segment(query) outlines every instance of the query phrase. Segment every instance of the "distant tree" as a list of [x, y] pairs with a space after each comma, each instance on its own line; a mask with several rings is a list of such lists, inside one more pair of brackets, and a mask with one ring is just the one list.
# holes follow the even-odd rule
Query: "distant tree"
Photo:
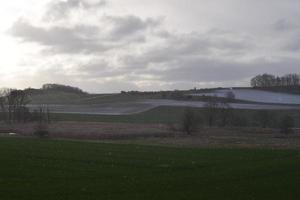
[[197, 116], [192, 108], [189, 107], [184, 110], [184, 112], [182, 121], [182, 125], [183, 131], [189, 135], [191, 135], [198, 127], [201, 121], [199, 117]]
[[217, 119], [217, 117], [219, 109], [219, 103], [216, 96], [212, 96], [214, 97], [208, 97], [207, 102], [204, 106], [205, 111], [205, 115], [207, 119], [208, 126], [211, 127], [214, 125]]
[[291, 74], [292, 81], [292, 85], [295, 86], [299, 86], [300, 84], [300, 75], [296, 74]]
[[258, 75], [255, 77], [251, 79], [251, 86], [254, 87], [268, 88], [269, 87], [296, 87], [300, 86], [300, 75], [296, 74], [289, 74], [279, 77], [280, 76], [275, 77], [274, 75], [266, 74], [261, 74], [263, 75]]
[[282, 117], [280, 125], [280, 129], [281, 133], [288, 134], [293, 133], [293, 128], [295, 124], [294, 119], [294, 118], [288, 115], [286, 115]]
[[22, 90], [5, 89], [0, 92], [0, 105], [3, 117], [4, 117], [6, 122], [12, 123], [17, 121], [20, 122], [24, 122], [28, 119], [29, 115], [29, 109], [26, 107], [29, 102], [29, 100], [27, 94]]
[[34, 134], [35, 135], [39, 137], [45, 137], [49, 136], [49, 133], [48, 126], [50, 122], [50, 112], [47, 106], [40, 106], [39, 109], [34, 112], [35, 116], [36, 117], [34, 121], [38, 122], [37, 123], [35, 127]]
[[171, 92], [170, 97], [173, 99], [182, 99], [184, 96], [184, 92], [177, 90], [175, 90]]
[[79, 88], [71, 86], [59, 84], [45, 84], [42, 86], [42, 90], [47, 91], [52, 91], [50, 90], [59, 91], [68, 92], [72, 93], [81, 94], [88, 94]]
[[0, 92], [0, 105], [2, 117], [2, 119], [8, 122], [8, 96], [10, 93], [12, 89], [1, 89]]
[[282, 78], [286, 81], [283, 82], [285, 82], [285, 86], [298, 86], [300, 81], [299, 82], [300, 78], [299, 75], [295, 74], [288, 74], [286, 75]]
[[254, 87], [271, 87], [275, 85], [276, 83], [276, 77], [274, 75], [266, 74], [262, 74], [264, 75], [259, 75], [255, 77], [252, 79], [251, 80], [251, 86]]
[[36, 136], [41, 137], [39, 138], [44, 138], [49, 136], [48, 125], [49, 124], [41, 123], [37, 123], [35, 127], [34, 126], [34, 130], [33, 134]]
[[275, 87], [276, 85], [277, 87], [282, 86], [282, 81], [281, 77], [277, 76], [276, 79]]
[[19, 121], [17, 122], [23, 121], [23, 122], [27, 119], [23, 118], [25, 117], [25, 112], [28, 112], [28, 110], [26, 107], [26, 106], [29, 102], [27, 94], [22, 90], [11, 90], [7, 97], [8, 99], [8, 107], [9, 117], [9, 121], [12, 122]]
[[218, 105], [219, 111], [220, 120], [219, 125], [222, 127], [224, 127], [230, 124], [234, 110], [226, 100], [223, 100], [223, 102], [219, 103], [219, 107]]

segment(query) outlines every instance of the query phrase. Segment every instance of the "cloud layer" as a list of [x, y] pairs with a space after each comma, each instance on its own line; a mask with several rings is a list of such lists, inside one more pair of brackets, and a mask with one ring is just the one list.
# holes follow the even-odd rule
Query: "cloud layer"
[[[266, 1], [248, 1], [242, 4], [235, 0], [229, 0], [216, 4], [216, 1], [190, 1], [191, 11], [183, 10], [179, 11], [182, 7], [180, 1], [166, 2], [143, 0], [138, 3], [133, 0], [126, 0], [119, 4], [114, 0], [109, 1], [97, 0], [71, 0], [63, 1], [55, 0], [47, 4], [44, 11], [38, 20], [23, 16], [16, 19], [8, 32], [22, 46], [33, 45], [40, 50], [36, 55], [25, 58], [36, 64], [29, 77], [33, 80], [33, 84], [40, 84], [46, 80], [39, 75], [47, 72], [48, 82], [57, 82], [75, 85], [93, 92], [113, 92], [123, 90], [146, 90], [183, 89], [195, 87], [245, 86], [251, 77], [257, 74], [266, 72], [277, 74], [282, 74], [291, 72], [300, 73], [300, 25], [292, 14], [300, 10], [300, 4], [294, 0], [280, 1], [275, 1], [271, 4]], [[233, 10], [237, 9], [244, 10], [247, 5], [250, 10], [260, 7], [253, 19], [249, 19], [248, 14], [239, 12], [233, 17]], [[198, 14], [197, 9], [205, 9], [206, 15]], [[137, 6], [144, 3], [148, 9]], [[278, 9], [286, 16], [278, 15]], [[299, 4], [299, 9], [295, 10], [294, 6]], [[264, 7], [268, 10], [260, 13]], [[260, 21], [255, 20], [262, 16]], [[21, 62], [20, 65], [28, 65]]]

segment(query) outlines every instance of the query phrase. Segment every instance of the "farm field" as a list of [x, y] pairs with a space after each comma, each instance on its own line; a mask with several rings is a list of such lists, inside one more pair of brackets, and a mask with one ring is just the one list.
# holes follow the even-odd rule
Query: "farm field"
[[[51, 115], [54, 121], [66, 121], [89, 122], [101, 122], [130, 123], [134, 123], [149, 124], [147, 123], [165, 124], [180, 123], [182, 119], [183, 114], [186, 107], [182, 106], [161, 106], [148, 110], [144, 112], [127, 115], [95, 115], [91, 114], [89, 115], [82, 114], [52, 113]], [[300, 113], [298, 109], [290, 110], [270, 110], [269, 112], [274, 116], [278, 116], [286, 114], [292, 116], [295, 120], [295, 126], [300, 128]], [[257, 111], [249, 109], [250, 110], [244, 109], [237, 110], [234, 111], [248, 120], [250, 125], [256, 125], [257, 122], [253, 120], [257, 114]], [[201, 108], [193, 108], [196, 114], [202, 118], [205, 118], [205, 111]]]
[[226, 97], [226, 93], [229, 92], [233, 92], [235, 96], [236, 99], [241, 100], [256, 102], [265, 103], [289, 104], [300, 104], [300, 95], [283, 93], [266, 91], [254, 89], [215, 89], [217, 90], [213, 90], [208, 93], [205, 93], [191, 94], [196, 96], [198, 95], [200, 96], [205, 95], [209, 96]]
[[161, 106], [167, 106], [203, 108], [207, 103], [209, 96], [213, 96], [215, 95], [220, 98], [218, 101], [224, 101], [224, 98], [229, 91], [232, 91], [235, 95], [235, 99], [228, 102], [231, 107], [237, 109], [243, 109], [260, 110], [264, 109], [269, 110], [279, 110], [300, 109], [300, 95], [295, 95], [291, 94], [265, 91], [250, 88], [248, 89], [218, 89], [202, 90], [195, 93], [192, 91], [177, 91], [145, 93], [132, 93], [98, 94], [80, 94], [58, 91], [41, 91], [30, 95], [30, 103], [28, 106], [31, 111], [38, 110], [41, 105], [44, 105], [48, 107], [52, 113], [76, 114], [97, 115], [125, 115], [141, 113]]
[[[182, 131], [173, 129], [169, 124], [153, 124], [129, 123], [95, 122], [64, 122], [59, 122], [51, 123], [48, 127], [49, 134], [48, 138], [55, 139], [81, 140], [95, 142], [106, 142], [113, 143], [151, 145], [162, 146], [202, 148], [224, 148], [237, 149], [241, 148], [258, 149], [300, 149], [300, 129], [294, 129], [294, 134], [284, 135], [278, 129], [264, 128], [249, 128], [251, 127], [240, 128], [236, 127], [232, 128], [226, 127], [228, 128], [202, 128], [196, 131], [191, 135], [188, 135]], [[14, 126], [13, 132], [19, 137], [36, 138], [34, 131], [37, 124], [19, 124]], [[5, 125], [0, 125], [0, 136], [9, 136], [8, 132], [6, 133], [2, 130], [9, 130], [9, 127], [5, 127]]]
[[300, 150], [257, 150], [203, 149], [159, 147], [135, 145], [106, 144], [49, 140], [10, 138], [0, 137], [0, 199], [7, 200], [34, 199], [123, 199], [145, 199], [196, 199], [246, 199], [288, 199], [300, 199], [300, 194], [298, 187], [300, 180]]
[[226, 1], [134, 0], [26, 0], [2, 1], [0, 9], [1, 70], [0, 101], [0, 200], [300, 200], [300, 21], [300, 0], [270, 1], [244, 1], [230, 0]]
[[[152, 99], [145, 100], [126, 102], [119, 102], [107, 103], [84, 105], [78, 105], [56, 104], [52, 104], [46, 105], [52, 113], [76, 114], [97, 115], [127, 115], [141, 113], [161, 106], [186, 107], [202, 108], [206, 106], [206, 102], [198, 101], [182, 101], [174, 100]], [[238, 109], [261, 110], [289, 110], [293, 109], [300, 110], [300, 105], [276, 105], [260, 104], [238, 103], [230, 103], [229, 105], [233, 108]], [[28, 106], [31, 111], [39, 109], [40, 105], [32, 104]]]

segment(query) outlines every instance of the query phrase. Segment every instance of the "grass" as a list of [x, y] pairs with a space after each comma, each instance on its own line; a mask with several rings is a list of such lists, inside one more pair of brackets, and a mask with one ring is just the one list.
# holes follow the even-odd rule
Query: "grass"
[[[220, 97], [196, 96], [191, 96], [187, 94], [191, 93], [189, 91], [171, 92], [157, 92], [153, 93], [149, 92], [144, 92], [133, 94], [128, 93], [126, 94], [117, 93], [111, 94], [85, 94], [68, 92], [53, 90], [43, 91], [42, 92], [30, 95], [30, 104], [68, 104], [89, 105], [107, 103], [133, 102], [135, 101], [149, 99], [169, 99], [187, 101], [202, 101], [206, 102], [212, 98], [222, 102], [227, 99]], [[252, 101], [240, 100], [235, 99], [229, 101], [232, 103], [257, 103]]]
[[179, 122], [184, 111], [184, 107], [173, 107], [164, 106], [156, 108], [155, 108], [145, 112], [136, 114], [126, 115], [96, 115], [74, 114], [60, 114], [52, 113], [51, 115], [53, 120], [56, 121], [68, 121], [91, 122], [103, 122], [126, 123], [166, 123], [164, 124], [171, 123], [175, 123]]
[[121, 94], [117, 93], [113, 94], [81, 94], [59, 91], [51, 91], [51, 90], [46, 92], [38, 94], [34, 94], [30, 96], [30, 103], [33, 104], [68, 104], [89, 105], [105, 103], [111, 103], [128, 102], [140, 100], [145, 99], [160, 98], [162, 97], [158, 94], [144, 94], [137, 95]]
[[49, 140], [4, 138], [0, 138], [0, 200], [67, 199], [73, 200], [80, 199], [138, 200], [157, 199], [187, 200], [212, 199], [241, 199], [245, 200], [260, 199], [283, 199], [287, 200], [300, 198], [299, 186], [300, 182], [300, 152], [296, 150], [234, 150], [222, 149], [218, 150], [184, 149], [129, 145], [105, 144]]
[[[164, 124], [179, 123], [181, 122], [185, 108], [183, 107], [161, 106], [142, 113], [129, 115], [94, 115], [72, 114], [57, 114], [53, 113], [52, 116], [53, 120], [58, 121], [74, 121], [97, 122], [103, 122], [126, 123], [160, 123]], [[297, 110], [274, 110], [270, 111], [270, 115], [276, 119], [272, 119], [275, 123], [270, 126], [275, 126], [279, 124], [275, 121], [279, 121], [281, 116], [288, 115], [292, 116], [294, 118], [296, 127], [300, 127], [300, 112]], [[247, 122], [248, 126], [257, 126], [257, 117], [260, 113], [254, 110], [237, 110], [233, 111], [239, 116], [239, 119], [242, 119]], [[204, 109], [200, 108], [192, 108], [197, 114], [204, 122], [207, 117], [205, 115]]]

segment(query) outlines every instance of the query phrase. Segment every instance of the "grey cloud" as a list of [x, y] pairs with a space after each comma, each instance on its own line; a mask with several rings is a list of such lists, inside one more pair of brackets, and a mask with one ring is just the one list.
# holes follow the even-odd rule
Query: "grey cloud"
[[75, 9], [89, 9], [102, 7], [106, 5], [108, 3], [104, 0], [98, 0], [95, 2], [93, 2], [93, 3], [86, 0], [66, 0], [68, 1], [54, 0], [56, 1], [52, 1], [48, 6], [48, 8], [46, 13], [44, 17], [44, 19], [56, 20], [59, 19], [66, 17], [70, 12], [71, 11]]
[[[151, 86], [145, 86], [144, 90], [153, 90], [158, 88], [163, 89], [190, 88], [195, 87], [199, 87], [198, 83], [208, 83], [206, 84], [213, 87], [222, 86], [226, 83], [231, 84], [231, 86], [237, 82], [240, 82], [257, 74], [267, 72], [271, 70], [281, 73], [285, 73], [285, 70], [281, 70], [281, 66], [286, 66], [286, 69], [292, 71], [297, 70], [298, 59], [290, 62], [285, 61], [278, 63], [269, 63], [263, 59], [255, 61], [251, 63], [245, 63], [229, 62], [218, 60], [214, 60], [199, 58], [182, 59], [171, 69], [165, 69], [156, 70], [144, 68], [138, 70], [132, 70], [120, 68], [113, 68], [107, 61], [101, 60], [84, 65], [78, 66], [77, 71], [79, 73], [74, 73], [71, 75], [67, 75], [66, 70], [60, 70], [56, 68], [52, 70], [47, 70], [48, 78], [58, 79], [54, 77], [60, 77], [59, 79], [61, 83], [71, 83], [76, 81], [76, 84], [85, 89], [94, 88], [98, 89], [94, 91], [108, 92], [109, 91], [132, 90], [137, 90], [142, 89], [135, 83], [142, 81], [147, 81], [152, 83]], [[36, 78], [35, 82], [39, 81], [43, 83], [44, 79]], [[123, 76], [120, 80], [119, 76]]]
[[[65, 74], [54, 74], [51, 78], [61, 81], [79, 81], [83, 88], [96, 88], [100, 91], [104, 91], [120, 89], [134, 89], [139, 87], [138, 82], [147, 82], [140, 85], [147, 85], [154, 88], [163, 85], [172, 89], [190, 86], [199, 83], [206, 83], [211, 86], [219, 86], [215, 84], [239, 82], [244, 83], [254, 75], [261, 73], [283, 74], [288, 72], [300, 73], [300, 61], [299, 57], [300, 47], [300, 25], [297, 19], [299, 12], [299, 0], [274, 0], [271, 5], [269, 0], [258, 0], [243, 2], [236, 0], [230, 0], [226, 3], [218, 1], [195, 1], [187, 5], [183, 0], [149, 1], [143, 1], [142, 7], [139, 0], [122, 1], [109, 0], [110, 5], [102, 11], [107, 1], [95, 1], [91, 4], [89, 0], [53, 0], [48, 6], [47, 13], [41, 15], [51, 21], [38, 21], [35, 17], [34, 22], [21, 20], [14, 23], [10, 31], [12, 35], [19, 38], [24, 42], [33, 42], [42, 46], [50, 53], [54, 52], [59, 61], [52, 60], [52, 56], [47, 57], [43, 54], [27, 58], [41, 60], [45, 58], [52, 61], [47, 63], [63, 62], [66, 66]], [[156, 16], [167, 15], [165, 22], [160, 18], [146, 18]], [[37, 67], [43, 67], [44, 62], [37, 61]], [[182, 12], [184, 8], [188, 8], [186, 12]], [[84, 15], [84, 20], [78, 18]], [[263, 59], [254, 59], [261, 56]], [[287, 57], [279, 57], [283, 54]], [[123, 13], [133, 13], [128, 15]]]
[[249, 79], [249, 78], [261, 73], [272, 72], [278, 74], [284, 74], [288, 72], [300, 72], [299, 67], [300, 59], [285, 59], [281, 61], [277, 62], [270, 62], [263, 59], [255, 60], [251, 62], [246, 63], [230, 61], [226, 61], [213, 59], [199, 58], [184, 60], [179, 61], [175, 67], [171, 69], [163, 70], [150, 70], [148, 73], [159, 76], [161, 80], [170, 81], [181, 81], [204, 82], [208, 82], [212, 81], [216, 82], [223, 81], [240, 81], [244, 79]]
[[136, 16], [130, 15], [128, 16], [117, 17], [113, 16], [107, 16], [106, 19], [112, 26], [113, 27], [110, 34], [112, 38], [117, 39], [135, 35], [137, 33], [141, 33], [139, 32], [145, 31], [149, 28], [152, 28], [157, 26], [160, 22], [159, 20], [155, 20], [151, 18], [144, 20]]
[[16, 79], [20, 82], [29, 87], [40, 87], [42, 84], [55, 82], [56, 83], [70, 85], [78, 87], [86, 91], [93, 92], [100, 92], [104, 93], [119, 92], [122, 90], [130, 91], [128, 90], [137, 90], [141, 89], [136, 84], [132, 82], [133, 81], [128, 79], [118, 80], [105, 80], [101, 77], [90, 77], [82, 76], [78, 74], [69, 74], [67, 69], [64, 69], [62, 66], [47, 68], [41, 68], [34, 74], [25, 77], [21, 73]]
[[[239, 62], [197, 57], [186, 57], [171, 63], [167, 63], [167, 65], [173, 65], [173, 67], [167, 68], [152, 68], [142, 67], [138, 69], [125, 68], [114, 68], [107, 63], [102, 61], [79, 67], [78, 69], [86, 73], [84, 77], [87, 80], [99, 80], [107, 78], [111, 79], [112, 86], [115, 79], [121, 89], [122, 82], [127, 84], [130, 83], [142, 82], [144, 81], [153, 83], [150, 87], [144, 88], [149, 90], [164, 86], [164, 89], [188, 88], [188, 86], [199, 87], [198, 83], [206, 83], [206, 86], [216, 87], [225, 85], [230, 86], [240, 85], [238, 83], [248, 83], [253, 76], [262, 73], [271, 72], [280, 75], [282, 75], [288, 72], [292, 72], [299, 73], [299, 67], [300, 59], [282, 58], [282, 60], [277, 62], [271, 62], [263, 58], [254, 60], [250, 62]], [[122, 76], [122, 80], [118, 80], [120, 76]]]
[[291, 24], [285, 19], [281, 19], [277, 20], [274, 24], [272, 24], [273, 29], [278, 31], [282, 31], [289, 30], [291, 28]]
[[72, 28], [56, 27], [44, 28], [35, 26], [21, 20], [18, 21], [16, 21], [10, 30], [10, 32], [13, 36], [21, 38], [24, 42], [34, 42], [49, 47], [55, 51], [63, 53], [82, 53], [99, 52], [107, 50], [113, 47], [99, 42], [96, 36], [97, 36], [98, 31], [97, 27], [89, 26], [76, 26]]
[[242, 39], [232, 39], [224, 37], [214, 37], [213, 35], [194, 33], [188, 34], [169, 34], [163, 37], [164, 41], [160, 44], [146, 50], [139, 55], [133, 56], [131, 55], [123, 57], [122, 60], [128, 68], [134, 68], [138, 70], [141, 67], [146, 67], [151, 64], [155, 65], [165, 63], [172, 67], [172, 63], [180, 61], [184, 59], [191, 59], [205, 57], [209, 57], [214, 55], [215, 51], [223, 52], [224, 56], [234, 56], [246, 53], [246, 50], [252, 49], [252, 44]]
[[296, 23], [284, 18], [278, 20], [273, 24], [272, 25], [272, 26], [275, 31], [282, 31], [280, 32], [289, 31], [296, 31], [300, 29], [300, 24], [298, 22]]
[[272, 25], [273, 30], [275, 30], [275, 36], [277, 37], [276, 40], [279, 41], [280, 49], [281, 50], [286, 51], [290, 53], [297, 53], [300, 49], [300, 25], [298, 21], [296, 22], [292, 22], [291, 20], [283, 19], [279, 19], [273, 24]]
[[[14, 23], [9, 32], [14, 36], [20, 38], [25, 42], [34, 42], [40, 44], [49, 48], [47, 52], [58, 53], [66, 53], [70, 54], [79, 53], [93, 53], [102, 52], [125, 46], [135, 43], [140, 43], [145, 42], [147, 36], [146, 32], [148, 28], [153, 28], [160, 22], [151, 18], [144, 20], [134, 16], [125, 16], [120, 17], [106, 17], [99, 21], [99, 24], [89, 25], [76, 25], [72, 27], [52, 26], [48, 27], [36, 26], [22, 19], [19, 20]], [[112, 26], [112, 30], [102, 29], [106, 26]]]
[[169, 69], [161, 71], [151, 72], [160, 76], [162, 80], [173, 81], [181, 81], [204, 82], [217, 82], [221, 80], [223, 81], [240, 80], [249, 77], [250, 74], [256, 74], [251, 72], [251, 65], [239, 63], [222, 61], [205, 59], [201, 58], [197, 58], [195, 59], [179, 61], [176, 67]]
[[126, 69], [118, 67], [114, 67], [110, 65], [107, 61], [103, 60], [98, 60], [100, 61], [94, 61], [91, 63], [85, 64], [77, 67], [76, 70], [80, 75], [85, 77], [88, 78], [111, 78], [119, 76], [122, 76], [126, 74], [128, 75], [129, 73]]
[[300, 31], [299, 34], [298, 34], [290, 39], [284, 47], [284, 50], [293, 51], [291, 52], [296, 52], [300, 51]]

